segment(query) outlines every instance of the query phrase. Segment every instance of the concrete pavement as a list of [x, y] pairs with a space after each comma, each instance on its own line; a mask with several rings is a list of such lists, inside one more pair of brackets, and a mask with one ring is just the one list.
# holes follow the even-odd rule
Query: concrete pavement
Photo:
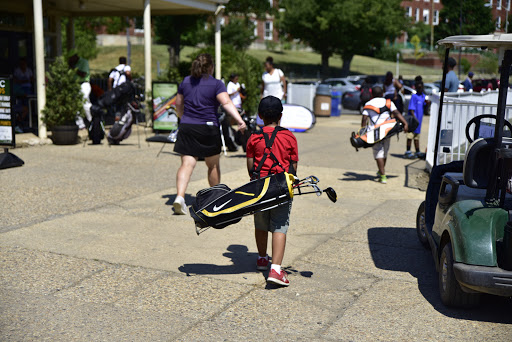
[[[437, 278], [430, 255], [418, 242], [414, 228], [416, 211], [425, 194], [415, 188], [421, 181], [422, 162], [398, 158], [404, 152], [405, 138], [393, 139], [388, 169], [389, 183], [384, 186], [373, 181], [376, 169], [370, 150], [355, 151], [348, 143], [349, 134], [359, 126], [360, 116], [345, 115], [339, 118], [320, 119], [313, 131], [297, 135], [300, 155], [299, 176], [313, 174], [321, 178], [321, 186], [334, 186], [340, 199], [333, 205], [326, 197], [306, 196], [295, 199], [284, 265], [290, 275], [291, 287], [277, 289], [266, 285], [264, 274], [254, 271], [256, 252], [251, 218], [245, 218], [238, 224], [219, 231], [211, 229], [197, 238], [190, 218], [172, 215], [171, 205], [175, 195], [174, 180], [179, 161], [170, 144], [157, 159], [160, 144], [137, 146], [137, 137], [133, 136], [121, 146], [37, 146], [13, 151], [27, 163], [21, 168], [0, 171], [0, 196], [3, 204], [0, 216], [0, 339], [7, 341], [181, 341], [256, 340], [275, 337], [284, 340], [396, 341], [401, 340], [475, 340], [504, 341], [512, 339], [511, 300], [488, 296], [481, 309], [469, 311], [447, 309], [440, 302], [437, 289]], [[243, 153], [231, 153], [222, 159], [223, 182], [233, 187], [247, 182]], [[188, 202], [199, 189], [207, 187], [205, 166], [199, 163], [190, 185]]]

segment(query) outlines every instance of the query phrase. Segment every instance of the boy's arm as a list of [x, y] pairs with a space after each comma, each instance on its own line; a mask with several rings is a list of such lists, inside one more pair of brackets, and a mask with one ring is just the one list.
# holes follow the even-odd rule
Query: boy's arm
[[361, 127], [365, 127], [367, 126], [369, 117], [366, 115], [362, 115]]
[[250, 157], [248, 157], [247, 160], [247, 168], [249, 173], [250, 173], [253, 167], [254, 163], [254, 158]]
[[414, 111], [413, 109], [409, 109], [409, 114], [413, 116], [415, 116]]
[[406, 121], [402, 115], [398, 110], [396, 110], [392, 112], [393, 116], [396, 118], [403, 124], [404, 132], [408, 133], [408, 125]]

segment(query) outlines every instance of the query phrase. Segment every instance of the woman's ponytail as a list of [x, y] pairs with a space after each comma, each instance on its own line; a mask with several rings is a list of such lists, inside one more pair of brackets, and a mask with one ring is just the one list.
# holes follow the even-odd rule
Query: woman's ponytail
[[213, 66], [213, 59], [211, 55], [206, 53], [205, 54], [201, 54], [192, 62], [191, 71], [191, 76], [195, 78], [199, 78], [204, 77], [204, 76], [209, 74], [210, 70]]

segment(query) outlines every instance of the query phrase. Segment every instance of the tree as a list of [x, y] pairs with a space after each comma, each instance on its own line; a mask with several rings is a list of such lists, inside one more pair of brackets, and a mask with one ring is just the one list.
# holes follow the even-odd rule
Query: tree
[[417, 36], [420, 40], [420, 42], [422, 42], [427, 45], [430, 44], [430, 38], [431, 30], [430, 26], [426, 24], [422, 21], [420, 21], [410, 25], [407, 31], [408, 36], [412, 38], [412, 37]]
[[351, 62], [355, 54], [364, 54], [373, 47], [378, 47], [387, 39], [392, 40], [403, 32], [407, 22], [405, 15], [405, 11], [401, 4], [401, 0], [390, 0], [386, 1], [376, 0], [362, 0], [356, 1], [345, 0], [341, 1], [336, 1], [333, 11], [340, 22], [338, 33], [339, 37], [336, 48], [336, 52], [340, 54], [342, 58], [342, 76], [348, 76]]
[[[246, 50], [252, 43], [258, 37], [254, 35], [254, 24], [248, 20], [237, 18], [230, 18], [229, 22], [221, 28], [222, 44], [227, 44], [232, 46], [239, 50]], [[208, 45], [214, 45], [214, 32], [215, 28], [213, 24], [205, 33], [205, 37], [202, 41]]]
[[281, 23], [284, 29], [295, 38], [300, 39], [322, 55], [322, 75], [327, 77], [328, 69], [328, 58], [338, 52], [343, 58], [342, 76], [347, 76], [350, 70], [350, 65], [354, 55], [367, 53], [373, 47], [378, 46], [387, 38], [393, 38], [399, 35], [404, 28], [406, 23], [405, 12], [401, 5], [401, 0], [382, 1], [378, 0], [304, 0], [300, 1], [284, 0], [283, 5], [285, 9]]
[[183, 43], [193, 43], [189, 45], [193, 45], [198, 44], [195, 40], [196, 34], [188, 34], [192, 32], [196, 33], [200, 30], [204, 30], [205, 17], [197, 15], [174, 15], [170, 16], [158, 16], [153, 18], [154, 24], [154, 28], [157, 42], [163, 44], [169, 45], [169, 67], [174, 68], [178, 66], [179, 62], [179, 56], [182, 44]]
[[471, 35], [488, 34], [495, 31], [495, 22], [492, 16], [491, 8], [484, 6], [489, 1], [485, 0], [443, 0], [443, 8], [440, 12], [440, 24], [436, 27], [435, 32], [436, 41], [446, 37], [460, 34], [465, 35]]
[[280, 24], [283, 30], [295, 38], [300, 40], [308, 45], [317, 52], [321, 54], [322, 76], [326, 78], [329, 68], [329, 58], [334, 54], [336, 45], [339, 39], [338, 26], [341, 24], [331, 9], [337, 1], [335, 0], [304, 0], [300, 1], [290, 0], [285, 0], [280, 3], [285, 10], [280, 19]]

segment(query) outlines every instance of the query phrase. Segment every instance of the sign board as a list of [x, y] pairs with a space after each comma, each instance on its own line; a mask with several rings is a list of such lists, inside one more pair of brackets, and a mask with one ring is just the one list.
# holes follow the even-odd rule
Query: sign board
[[11, 94], [12, 86], [12, 79], [8, 77], [0, 77], [0, 146], [4, 146], [15, 147], [14, 121], [15, 117], [12, 111], [12, 103], [13, 103]]
[[178, 88], [178, 83], [162, 82], [153, 82], [152, 87], [153, 122], [153, 131], [172, 131], [178, 129], [178, 117], [176, 111], [176, 99]]

